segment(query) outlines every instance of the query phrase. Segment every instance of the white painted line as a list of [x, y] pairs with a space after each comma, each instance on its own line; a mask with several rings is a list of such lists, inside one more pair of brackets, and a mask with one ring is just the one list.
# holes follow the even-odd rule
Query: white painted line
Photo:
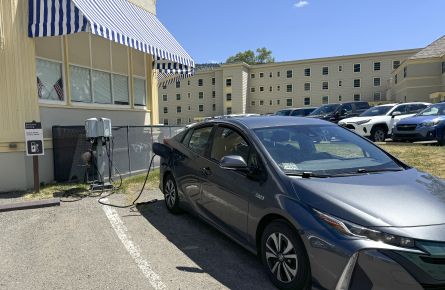
[[[161, 280], [160, 276], [153, 271], [151, 266], [149, 262], [143, 258], [137, 246], [132, 242], [130, 238], [126, 233], [128, 231], [126, 227], [115, 209], [111, 207], [102, 205], [102, 207], [105, 213], [117, 235], [126, 249], [130, 255], [134, 260], [146, 278], [147, 278], [154, 289], [166, 289], [165, 284]], [[103, 199], [104, 202], [108, 203], [108, 199]]]

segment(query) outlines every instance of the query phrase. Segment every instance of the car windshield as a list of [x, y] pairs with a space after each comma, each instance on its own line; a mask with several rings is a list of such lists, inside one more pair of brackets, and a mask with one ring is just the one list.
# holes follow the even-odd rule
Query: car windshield
[[382, 116], [387, 114], [391, 108], [395, 107], [393, 106], [376, 106], [378, 107], [373, 107], [367, 110], [360, 115], [361, 117], [374, 116]]
[[440, 103], [442, 104], [438, 104], [432, 105], [427, 108], [419, 113], [418, 112], [418, 116], [436, 116], [445, 115], [445, 103]]
[[261, 128], [253, 130], [278, 166], [284, 173], [292, 175], [300, 175], [304, 173], [318, 174], [334, 176], [336, 175], [357, 174], [368, 172], [389, 171], [401, 170], [403, 169], [391, 158], [376, 146], [346, 129], [337, 126], [329, 125], [292, 125], [292, 126]]
[[336, 111], [336, 109], [341, 105], [337, 104], [331, 104], [329, 105], [325, 105], [320, 107], [312, 112], [310, 115], [323, 115], [332, 113]]

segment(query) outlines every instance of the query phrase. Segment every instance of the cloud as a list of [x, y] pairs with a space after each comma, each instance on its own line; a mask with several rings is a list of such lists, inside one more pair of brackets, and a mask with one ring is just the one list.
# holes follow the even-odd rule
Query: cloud
[[309, 3], [309, 2], [305, 0], [301, 0], [293, 5], [297, 8], [302, 8], [308, 5]]

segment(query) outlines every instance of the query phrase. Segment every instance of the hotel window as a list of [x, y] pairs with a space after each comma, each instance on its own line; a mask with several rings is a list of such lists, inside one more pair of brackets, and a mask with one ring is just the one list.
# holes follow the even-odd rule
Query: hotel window
[[374, 78], [374, 81], [373, 82], [375, 87], [378, 86], [382, 85], [381, 84], [381, 79], [379, 78]]
[[322, 90], [328, 90], [329, 88], [329, 83], [327, 82], [322, 82]]
[[251, 87], [250, 92], [253, 93], [255, 92], [255, 87]]
[[259, 75], [260, 78], [263, 78], [264, 77], [264, 73], [262, 72], [260, 72]]
[[404, 74], [404, 78], [408, 77], [407, 76], [407, 67], [405, 66], [403, 70]]
[[381, 69], [381, 62], [374, 62], [374, 71], [380, 71]]
[[359, 79], [354, 79], [353, 83], [353, 87], [356, 88], [360, 88], [361, 86], [361, 80]]
[[354, 94], [353, 96], [353, 100], [356, 101], [360, 101], [361, 99], [361, 95], [359, 94]]
[[251, 106], [255, 106], [255, 101], [251, 101]]
[[212, 104], [212, 110], [215, 111], [216, 111], [216, 104]]
[[361, 72], [361, 64], [355, 64], [354, 63], [353, 68], [354, 73], [358, 73]]
[[394, 70], [398, 68], [400, 65], [400, 61], [399, 60], [395, 60], [394, 62], [393, 60], [393, 68]]
[[260, 106], [263, 106], [264, 104], [264, 100], [260, 100]]
[[214, 78], [212, 78], [212, 85], [215, 85], [216, 83], [216, 79]]
[[232, 85], [232, 79], [231, 78], [227, 78], [226, 81], [226, 87], [231, 87]]
[[374, 92], [374, 101], [381, 101], [381, 92]]
[[338, 67], [338, 72], [342, 72], [343, 71], [343, 67], [344, 66], [340, 65]]
[[338, 87], [342, 87], [342, 80], [339, 80], [338, 83]]
[[286, 92], [292, 92], [293, 90], [293, 86], [294, 85], [290, 84], [286, 86]]
[[181, 125], [182, 122], [181, 118], [177, 118], [176, 124], [179, 125]]
[[305, 83], [304, 86], [304, 90], [306, 91], [310, 91], [311, 89], [311, 83]]
[[203, 79], [198, 79], [198, 86], [203, 86]]
[[259, 87], [260, 92], [263, 92], [264, 91], [264, 87], [262, 86]]
[[286, 106], [293, 106], [293, 99], [292, 98], [288, 98], [287, 100], [286, 98]]
[[180, 88], [181, 86], [181, 85], [180, 81], [176, 81], [176, 88]]
[[62, 72], [62, 63], [39, 59], [37, 59], [36, 62], [37, 82], [38, 94], [39, 99], [44, 100], [61, 101], [65, 100], [64, 88]]
[[204, 104], [203, 106], [202, 104], [198, 106], [198, 108], [199, 112], [203, 112], [204, 110]]
[[328, 104], [329, 102], [329, 97], [327, 96], [322, 96], [322, 104]]
[[255, 74], [253, 73], [250, 75], [251, 79], [255, 78]]
[[203, 99], [204, 95], [204, 93], [203, 92], [199, 92], [198, 97], [199, 99]]
[[162, 96], [163, 100], [164, 101], [168, 101], [168, 96], [169, 95], [165, 94]]
[[182, 107], [181, 106], [177, 106], [177, 113], [181, 113], [182, 111]]
[[176, 100], [181, 100], [181, 94], [176, 94]]
[[329, 68], [327, 67], [323, 67], [322, 70], [322, 75], [328, 75], [329, 73]]
[[293, 76], [293, 71], [291, 70], [287, 70], [286, 74], [287, 78], [292, 78]]
[[227, 94], [226, 95], [226, 101], [231, 101], [232, 99], [232, 95], [233, 94], [229, 93]]
[[311, 101], [310, 97], [305, 97], [304, 100], [304, 105], [307, 106], [311, 105]]
[[276, 100], [276, 104], [279, 105], [280, 105], [280, 100]]
[[163, 124], [166, 126], [170, 125], [169, 124], [169, 120], [165, 118], [163, 121]]
[[215, 98], [216, 96], [216, 91], [212, 91], [212, 98]]
[[311, 69], [309, 68], [305, 68], [304, 71], [304, 76], [308, 77], [311, 76]]
[[232, 108], [231, 107], [227, 107], [227, 113], [228, 115], [232, 114]]
[[338, 101], [341, 102], [342, 100], [342, 96], [340, 94], [338, 97]]
[[168, 112], [168, 107], [164, 107], [163, 110], [164, 114], [167, 114]]

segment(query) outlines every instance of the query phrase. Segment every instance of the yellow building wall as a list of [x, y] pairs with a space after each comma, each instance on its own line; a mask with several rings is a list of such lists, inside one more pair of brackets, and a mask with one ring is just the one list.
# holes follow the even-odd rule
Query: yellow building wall
[[28, 1], [22, 0], [6, 0], [0, 1], [0, 152], [9, 151], [14, 151], [14, 149], [9, 149], [9, 143], [14, 142], [23, 142], [24, 138], [24, 122], [27, 121], [39, 120], [39, 109], [36, 85], [35, 58], [35, 51], [34, 40], [27, 37], [28, 5]]

